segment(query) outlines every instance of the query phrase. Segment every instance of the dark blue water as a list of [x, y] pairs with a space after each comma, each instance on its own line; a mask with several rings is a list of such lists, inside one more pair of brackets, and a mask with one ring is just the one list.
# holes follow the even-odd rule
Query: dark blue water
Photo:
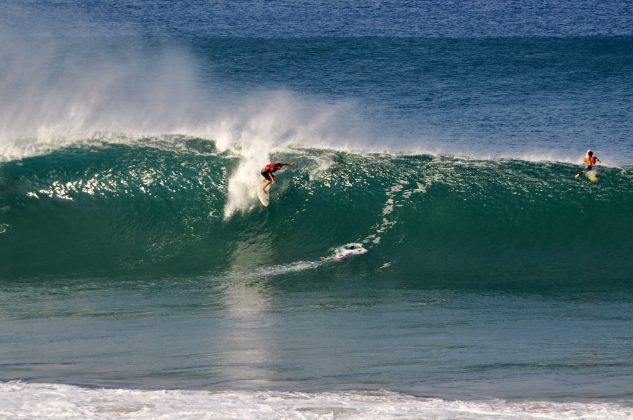
[[[633, 112], [633, 12], [631, 2], [360, 2], [10, 1], [0, 7], [0, 55], [5, 68], [0, 77], [0, 173], [0, 379], [120, 388], [306, 391], [387, 390], [452, 399], [483, 399], [630, 402], [631, 321]], [[253, 189], [260, 166], [272, 160], [296, 161], [298, 165], [280, 172], [268, 209], [260, 206]], [[588, 147], [601, 159], [598, 182], [573, 178]], [[341, 262], [325, 259], [347, 243], [360, 242], [368, 252]]]
[[193, 46], [201, 66], [225, 85], [241, 91], [264, 89], [289, 89], [327, 101], [352, 102], [370, 132], [364, 142], [392, 149], [427, 149], [481, 156], [530, 156], [572, 159], [586, 146], [600, 149], [616, 162], [629, 164], [633, 159], [631, 132], [633, 85], [629, 76], [633, 71], [633, 38], [515, 38], [487, 39], [367, 38], [342, 39], [254, 40], [249, 39], [194, 41]]
[[506, 37], [631, 36], [633, 26], [633, 7], [629, 2], [613, 0], [598, 2], [589, 0], [575, 1], [490, 1], [472, 0], [457, 2], [429, 1], [351, 1], [341, 2], [336, 0], [295, 2], [284, 0], [269, 1], [211, 2], [189, 0], [115, 1], [87, 2], [43, 0], [24, 2], [10, 0], [5, 4], [7, 24], [27, 34], [59, 34], [111, 36], [138, 34], [166, 37], [195, 37], [286, 38], [321, 37], [355, 37], [378, 36], [451, 38]]

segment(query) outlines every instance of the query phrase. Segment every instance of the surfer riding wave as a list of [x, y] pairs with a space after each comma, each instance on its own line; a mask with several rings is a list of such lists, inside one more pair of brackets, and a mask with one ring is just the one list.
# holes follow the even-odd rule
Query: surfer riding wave
[[266, 193], [266, 189], [272, 184], [276, 183], [274, 173], [275, 172], [283, 168], [283, 166], [295, 166], [295, 162], [288, 163], [274, 162], [267, 165], [261, 170], [261, 175], [265, 178], [266, 182], [262, 189], [263, 192]]
[[585, 166], [583, 170], [575, 176], [576, 179], [593, 170], [595, 165], [601, 161], [594, 154], [592, 150], [587, 150], [584, 160], [584, 166]]

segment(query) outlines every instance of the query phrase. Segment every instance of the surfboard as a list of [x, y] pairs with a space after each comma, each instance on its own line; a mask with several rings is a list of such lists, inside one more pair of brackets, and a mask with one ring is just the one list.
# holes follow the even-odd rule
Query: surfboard
[[258, 182], [256, 187], [257, 189], [257, 194], [260, 201], [262, 205], [267, 207], [269, 204], [269, 192], [268, 188], [265, 193], [262, 189], [266, 181], [261, 181], [259, 182]]
[[[584, 174], [591, 182], [597, 182], [599, 179], [597, 172], [596, 172], [593, 170], [589, 171]], [[575, 179], [580, 179], [581, 175], [582, 174], [577, 174], [575, 177]]]

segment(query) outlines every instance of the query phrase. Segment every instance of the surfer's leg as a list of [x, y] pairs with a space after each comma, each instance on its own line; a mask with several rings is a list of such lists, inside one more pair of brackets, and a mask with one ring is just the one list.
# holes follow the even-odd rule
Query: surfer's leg
[[584, 175], [588, 172], [592, 170], [592, 166], [588, 166], [590, 167], [585, 167], [582, 171], [578, 173], [575, 177], [577, 179]]
[[272, 183], [272, 180], [270, 172], [266, 171], [262, 171], [261, 174], [265, 179], [267, 181], [263, 187], [262, 190], [264, 193], [266, 192], [266, 188]]
[[265, 194], [266, 191], [266, 188], [273, 182], [270, 180], [269, 179], [263, 187], [262, 190]]

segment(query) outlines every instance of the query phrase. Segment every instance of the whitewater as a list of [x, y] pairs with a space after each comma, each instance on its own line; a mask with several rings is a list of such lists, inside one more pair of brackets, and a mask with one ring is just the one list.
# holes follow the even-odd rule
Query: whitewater
[[[177, 417], [187, 419], [224, 418], [273, 418], [278, 419], [337, 418], [349, 419], [373, 417], [388, 418], [432, 418], [436, 419], [492, 417], [497, 418], [526, 418], [572, 419], [604, 417], [619, 419], [629, 418], [633, 413], [631, 408], [614, 404], [594, 403], [516, 403], [508, 404], [501, 401], [479, 402], [455, 401], [450, 402], [429, 398], [418, 398], [385, 391], [307, 394], [303, 393], [259, 392], [255, 393], [188, 391], [159, 391], [105, 390], [83, 389], [60, 385], [28, 385], [14, 382], [2, 385], [4, 400], [0, 414], [10, 416], [41, 416], [62, 418], [106, 419], [123, 417], [136, 419]], [[38, 404], [31, 403], [34, 397], [38, 400]]]

